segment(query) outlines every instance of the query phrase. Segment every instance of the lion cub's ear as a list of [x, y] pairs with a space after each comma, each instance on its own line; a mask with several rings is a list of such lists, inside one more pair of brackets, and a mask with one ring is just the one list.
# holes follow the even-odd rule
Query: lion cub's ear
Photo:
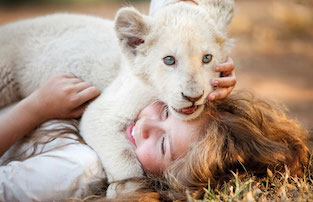
[[136, 49], [137, 47], [145, 42], [145, 37], [149, 32], [149, 26], [147, 21], [147, 17], [145, 17], [135, 9], [130, 7], [126, 7], [128, 8], [123, 8], [118, 11], [117, 16], [115, 20], [115, 30], [122, 47], [126, 52], [131, 54], [136, 55]]

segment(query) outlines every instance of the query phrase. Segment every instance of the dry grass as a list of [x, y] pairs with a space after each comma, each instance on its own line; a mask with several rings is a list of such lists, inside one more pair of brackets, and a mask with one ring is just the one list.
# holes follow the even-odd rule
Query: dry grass
[[221, 185], [214, 189], [212, 189], [209, 187], [205, 190], [206, 192], [205, 196], [203, 200], [197, 200], [190, 198], [189, 202], [190, 201], [247, 201], [251, 202], [256, 201], [313, 201], [313, 177], [312, 168], [313, 161], [311, 157], [310, 164], [306, 170], [306, 175], [303, 177], [293, 177], [289, 175], [289, 171], [282, 173], [278, 172], [273, 174], [271, 170], [267, 170], [267, 176], [261, 178], [254, 175], [250, 173], [246, 173], [244, 176], [239, 176], [238, 173], [233, 173], [233, 179]]

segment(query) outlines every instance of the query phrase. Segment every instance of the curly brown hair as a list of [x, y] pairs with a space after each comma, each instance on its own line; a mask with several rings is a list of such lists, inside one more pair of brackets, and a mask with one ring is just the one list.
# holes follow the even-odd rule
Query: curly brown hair
[[265, 175], [268, 168], [277, 171], [283, 171], [286, 165], [290, 171], [291, 175], [303, 176], [305, 168], [309, 165], [310, 152], [306, 145], [308, 133], [297, 121], [287, 118], [284, 108], [274, 104], [270, 104], [263, 100], [255, 98], [251, 93], [243, 92], [237, 92], [225, 99], [208, 103], [206, 108], [199, 119], [203, 122], [202, 133], [197, 141], [193, 144], [189, 152], [182, 158], [174, 162], [173, 164], [165, 175], [166, 180], [172, 189], [182, 194], [186, 193], [186, 191], [192, 192], [203, 193], [203, 188], [207, 187], [209, 182], [211, 187], [214, 186], [232, 176], [231, 171], [240, 173], [251, 172], [257, 175]]
[[[291, 119], [286, 116], [286, 109], [279, 105], [254, 97], [251, 93], [242, 91], [234, 93], [226, 99], [209, 102], [201, 116], [197, 119], [201, 122], [201, 131], [198, 140], [191, 145], [187, 154], [179, 159], [175, 160], [162, 177], [150, 176], [138, 179], [129, 179], [121, 183], [122, 187], [124, 182], [130, 181], [134, 181], [142, 184], [142, 189], [138, 190], [134, 193], [118, 196], [118, 201], [130, 200], [131, 201], [171, 201], [176, 200], [183, 201], [187, 201], [187, 193], [197, 198], [202, 198], [204, 194], [204, 188], [207, 188], [209, 183], [211, 188], [232, 178], [232, 171], [241, 174], [251, 172], [258, 176], [266, 175], [268, 169], [283, 172], [287, 165], [291, 175], [303, 176], [305, 170], [309, 164], [310, 152], [306, 145], [308, 133], [296, 120]], [[104, 197], [96, 198], [103, 202]]]
[[233, 172], [240, 174], [251, 172], [257, 176], [261, 176], [266, 175], [268, 169], [283, 172], [287, 165], [291, 175], [303, 176], [305, 170], [308, 166], [310, 157], [310, 152], [306, 145], [308, 133], [296, 120], [291, 119], [286, 116], [286, 109], [278, 105], [255, 97], [250, 93], [241, 91], [234, 93], [226, 99], [209, 102], [201, 116], [197, 119], [201, 122], [201, 131], [198, 140], [192, 144], [187, 154], [179, 159], [175, 160], [162, 177], [149, 176], [141, 179], [131, 179], [142, 183], [142, 189], [127, 196], [120, 196], [121, 201], [126, 198], [135, 201], [140, 201], [149, 197], [154, 200], [158, 199], [162, 201], [180, 200], [184, 201], [187, 200], [187, 193], [191, 194], [193, 197], [202, 198], [204, 193], [204, 188], [207, 188], [209, 183], [211, 188], [231, 178]]

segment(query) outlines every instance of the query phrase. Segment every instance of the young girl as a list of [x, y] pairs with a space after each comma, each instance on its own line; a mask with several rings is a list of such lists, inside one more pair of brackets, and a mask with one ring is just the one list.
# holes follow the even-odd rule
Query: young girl
[[[89, 147], [81, 143], [77, 128], [70, 123], [55, 120], [46, 123], [32, 133], [29, 139], [25, 138], [11, 147], [0, 160], [0, 200], [9, 201], [21, 201], [36, 200], [40, 201], [63, 200], [73, 196], [79, 196], [88, 194], [89, 187], [94, 183], [98, 184], [105, 176], [97, 156]], [[87, 101], [95, 97], [100, 93], [89, 83], [84, 82], [71, 75], [66, 74], [55, 76], [35, 92], [26, 98], [0, 119], [1, 130], [0, 135], [2, 152], [17, 140], [24, 136], [39, 124], [49, 119], [56, 118], [79, 117], [86, 106]], [[174, 159], [184, 153], [188, 146], [189, 142], [181, 138], [184, 132], [188, 138], [188, 129], [193, 130], [194, 126], [190, 124], [186, 124], [173, 116], [162, 124], [156, 127], [160, 122], [155, 121], [152, 127], [144, 117], [154, 117], [160, 110], [160, 104], [148, 106], [140, 115], [142, 119], [134, 129], [144, 126], [147, 135], [150, 129], [155, 132], [158, 130], [167, 131], [174, 135], [171, 139], [178, 148], [171, 151], [172, 156], [168, 156], [166, 161], [159, 158], [156, 162], [157, 154], [160, 158], [160, 151], [159, 143], [154, 142], [158, 137], [153, 139], [136, 137], [137, 151], [138, 156], [143, 166], [148, 173], [159, 173], [171, 163], [171, 159]], [[229, 57], [226, 62], [216, 67], [216, 72], [222, 72], [228, 77], [217, 78], [212, 81], [212, 85], [221, 87], [210, 95], [210, 100], [225, 98], [232, 90], [236, 82], [233, 61]], [[166, 139], [163, 143], [164, 153], [168, 152], [166, 144], [170, 144]], [[49, 135], [42, 137], [43, 130], [49, 130]], [[132, 141], [130, 129], [125, 132]], [[182, 127], [186, 129], [177, 133]], [[72, 98], [78, 102], [72, 103]], [[184, 141], [177, 142], [176, 139]]]
[[[231, 177], [231, 171], [236, 171], [240, 174], [251, 171], [259, 175], [265, 175], [268, 168], [282, 172], [286, 164], [292, 175], [302, 176], [309, 162], [310, 153], [305, 143], [307, 133], [297, 122], [287, 118], [283, 110], [278, 107], [257, 99], [246, 93], [237, 93], [223, 100], [218, 100], [208, 103], [202, 115], [196, 120], [184, 122], [169, 113], [164, 104], [160, 103], [155, 103], [143, 109], [139, 114], [135, 124], [128, 127], [125, 131], [126, 135], [133, 144], [138, 158], [146, 172], [147, 176], [142, 178], [125, 180], [124, 182], [118, 182], [121, 188], [126, 181], [135, 181], [141, 183], [141, 187], [137, 192], [126, 195], [118, 195], [119, 200], [148, 200], [146, 195], [162, 200], [186, 200], [186, 192], [197, 198], [201, 198], [209, 182], [211, 187]], [[15, 173], [6, 172], [2, 186], [4, 186], [3, 200], [63, 200], [71, 196], [88, 195], [89, 185], [96, 181], [95, 188], [107, 187], [98, 183], [105, 176], [97, 159], [91, 151], [84, 147], [74, 135], [77, 131], [66, 124], [67, 130], [54, 130], [58, 134], [50, 137], [57, 139], [45, 141], [43, 151], [37, 153], [32, 157], [22, 162], [11, 162], [6, 165]], [[53, 141], [60, 140], [65, 138], [74, 140], [50, 145]], [[14, 191], [10, 192], [10, 187], [14, 187]], [[15, 165], [20, 163], [20, 167]], [[31, 183], [27, 184], [28, 179]], [[82, 166], [85, 170], [81, 170]]]
[[[233, 177], [232, 172], [236, 172], [240, 175], [250, 171], [259, 176], [267, 175], [267, 169], [274, 171], [284, 171], [286, 164], [291, 175], [300, 177], [304, 175], [304, 170], [308, 168], [310, 156], [310, 152], [305, 144], [308, 133], [295, 121], [286, 117], [285, 112], [279, 107], [262, 100], [254, 98], [251, 94], [243, 92], [237, 92], [225, 99], [209, 102], [200, 117], [190, 123], [191, 129], [180, 126], [177, 132], [190, 133], [181, 139], [173, 134], [166, 135], [173, 142], [177, 144], [180, 156], [176, 156], [177, 146], [170, 156], [175, 158], [169, 164], [166, 157], [159, 163], [158, 159], [148, 161], [140, 160], [147, 165], [147, 177], [133, 180], [142, 183], [142, 188], [135, 193], [118, 197], [122, 200], [131, 200], [136, 201], [157, 199], [162, 201], [187, 200], [187, 193], [196, 198], [202, 199], [209, 184], [211, 188], [218, 184], [222, 184], [226, 180]], [[157, 131], [158, 125], [155, 125], [155, 120], [162, 122], [172, 119], [171, 114], [162, 112], [162, 108], [155, 107], [155, 116], [149, 118], [140, 113], [136, 126], [134, 136], [139, 145], [135, 150], [140, 150], [142, 139], [147, 138], [153, 139], [162, 136]], [[172, 153], [171, 144], [165, 143], [164, 153]], [[153, 124], [148, 132], [146, 128], [148, 123]], [[138, 159], [142, 153], [137, 151]], [[141, 137], [139, 137], [136, 131], [140, 131]]]
[[[310, 152], [305, 144], [307, 133], [296, 121], [289, 119], [281, 108], [255, 98], [249, 93], [236, 93], [225, 99], [209, 102], [201, 116], [194, 121], [184, 122], [169, 113], [165, 105], [161, 103], [155, 103], [143, 109], [139, 114], [135, 124], [128, 127], [125, 131], [126, 135], [133, 144], [138, 158], [146, 172], [146, 177], [118, 182], [121, 188], [128, 181], [134, 181], [141, 184], [141, 188], [137, 191], [128, 195], [117, 195], [119, 200], [149, 200], [147, 196], [162, 200], [186, 200], [187, 192], [197, 198], [203, 197], [204, 191], [208, 184], [212, 187], [232, 177], [231, 171], [241, 174], [251, 171], [258, 175], [266, 175], [268, 168], [277, 171], [283, 171], [286, 164], [292, 175], [302, 176], [309, 163]], [[95, 191], [86, 186], [96, 182], [93, 187], [99, 189], [108, 186], [100, 183], [105, 176], [101, 169], [101, 165], [93, 153], [82, 145], [77, 138], [67, 142], [62, 142], [66, 138], [74, 138], [78, 132], [66, 125], [67, 130], [55, 130], [56, 135], [50, 136], [60, 143], [51, 144], [51, 140], [42, 143], [45, 145], [44, 151], [20, 163], [21, 167], [16, 167], [13, 162], [9, 163], [14, 175], [8, 171], [3, 177], [7, 178], [2, 184], [5, 188], [4, 199], [25, 201], [32, 200], [64, 200], [71, 196], [88, 195], [88, 190]], [[14, 192], [10, 192], [10, 187], [14, 187]], [[85, 170], [81, 171], [82, 166]], [[31, 183], [27, 184], [28, 179]]]

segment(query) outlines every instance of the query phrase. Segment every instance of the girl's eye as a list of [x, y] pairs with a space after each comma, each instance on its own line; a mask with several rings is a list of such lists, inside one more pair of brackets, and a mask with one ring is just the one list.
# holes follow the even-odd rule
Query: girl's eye
[[213, 57], [211, 54], [207, 54], [203, 56], [203, 58], [202, 62], [205, 64], [207, 64], [211, 62]]
[[165, 146], [164, 141], [165, 143], [165, 137], [162, 137], [161, 145], [161, 149], [162, 155], [165, 155]]
[[163, 58], [163, 61], [165, 64], [170, 66], [175, 64], [176, 62], [175, 57], [171, 56], [167, 56]]
[[169, 115], [169, 110], [167, 105], [165, 105], [162, 110], [160, 116], [161, 116], [161, 120], [163, 120], [163, 121], [167, 119]]

